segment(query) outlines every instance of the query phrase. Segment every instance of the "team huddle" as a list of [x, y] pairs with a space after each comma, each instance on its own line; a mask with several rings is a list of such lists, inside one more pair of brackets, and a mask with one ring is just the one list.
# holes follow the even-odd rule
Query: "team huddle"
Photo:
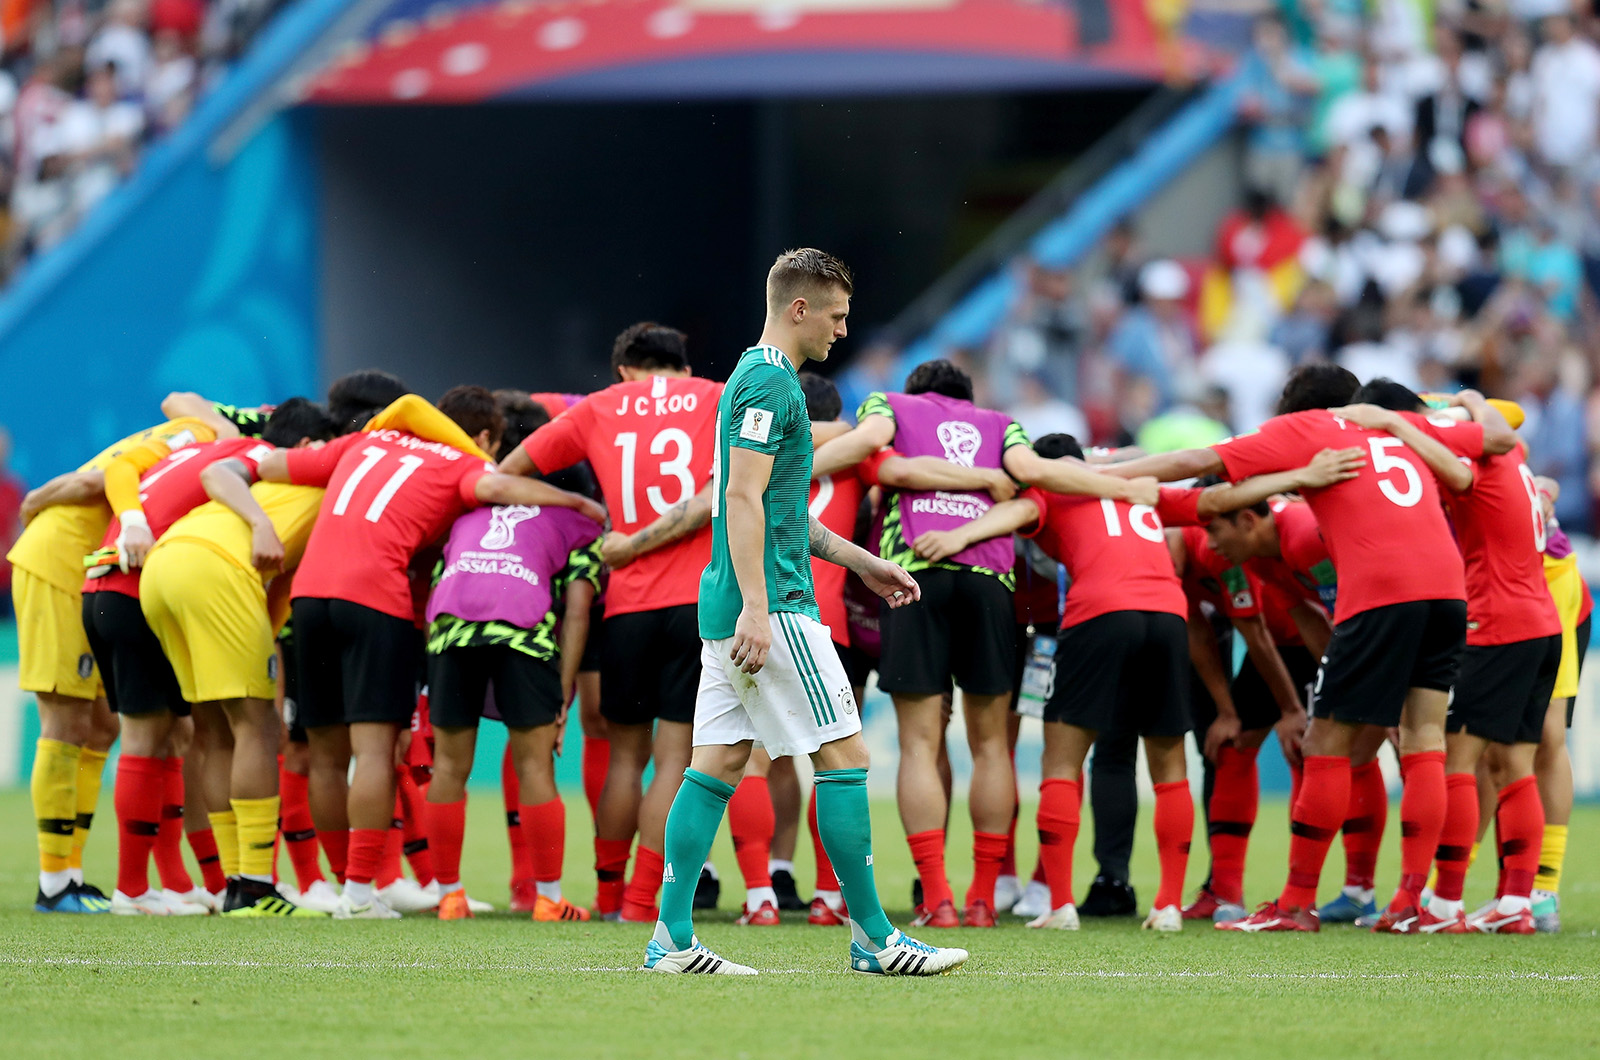
[[[1087, 786], [1100, 868], [1080, 913], [1130, 914], [1135, 751], [1142, 740], [1153, 787], [1160, 884], [1143, 926], [1173, 932], [1195, 918], [1235, 931], [1317, 931], [1322, 921], [1355, 921], [1389, 933], [1554, 931], [1572, 788], [1564, 736], [1593, 604], [1551, 510], [1553, 485], [1530, 474], [1506, 407], [1471, 392], [1441, 398], [1314, 364], [1291, 377], [1272, 421], [1210, 448], [1154, 455], [1087, 453], [1066, 434], [1031, 440], [1006, 415], [974, 406], [971, 381], [947, 360], [919, 365], [899, 393], [872, 393], [849, 426], [832, 383], [805, 368], [845, 335], [853, 282], [842, 263], [809, 248], [781, 255], [767, 277], [765, 330], [723, 385], [691, 375], [682, 332], [646, 322], [621, 333], [612, 351], [613, 385], [585, 397], [456, 386], [431, 404], [379, 370], [337, 379], [324, 407], [300, 397], [255, 410], [172, 394], [160, 422], [30, 493], [12, 554], [23, 690], [37, 694], [42, 725], [31, 785], [40, 845], [39, 912], [387, 919], [425, 910], [458, 920], [485, 909], [460, 884], [466, 792], [482, 717], [507, 726], [503, 779], [515, 909], [540, 920], [654, 923], [643, 967], [664, 973], [755, 974], [698, 942], [692, 910], [716, 904], [710, 845], [726, 814], [747, 893], [739, 925], [775, 925], [789, 909], [850, 932], [849, 967], [888, 976], [945, 974], [969, 956], [894, 929], [876, 893], [860, 709], [869, 675], [893, 698], [899, 729], [898, 806], [918, 875], [914, 927], [991, 927], [1007, 911], [1044, 930], [1079, 927], [1071, 868]], [[1288, 881], [1277, 898], [1248, 913], [1242, 878], [1259, 795], [1256, 753], [1273, 732], [1294, 776]], [[562, 897], [566, 818], [553, 767], [576, 704], [598, 882], [592, 912]], [[956, 687], [972, 759], [973, 878], [959, 906], [944, 864], [952, 779], [944, 743]], [[1038, 867], [1025, 885], [1016, 869], [1016, 744], [1023, 715], [1043, 719]], [[81, 869], [108, 750], [117, 738], [117, 883], [108, 899]], [[1389, 810], [1378, 750], [1392, 741], [1401, 765], [1401, 879], [1383, 906], [1373, 873]], [[1195, 812], [1184, 743], [1191, 731], [1203, 753], [1209, 873], [1192, 902], [1183, 901]], [[810, 758], [817, 880], [809, 907], [796, 892], [793, 861], [803, 806], [795, 756]], [[1463, 880], [1492, 819], [1502, 868], [1496, 896], [1469, 916]], [[1342, 831], [1347, 879], [1337, 898], [1317, 909], [1323, 862]], [[204, 878], [190, 878], [180, 846], [186, 837]], [[293, 862], [294, 885], [276, 871], [280, 845]]]

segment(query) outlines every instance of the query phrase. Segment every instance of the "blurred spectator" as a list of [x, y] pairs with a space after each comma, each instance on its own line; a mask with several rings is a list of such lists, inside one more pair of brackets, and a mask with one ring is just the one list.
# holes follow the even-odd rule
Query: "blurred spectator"
[[1109, 337], [1109, 351], [1122, 372], [1150, 381], [1155, 391], [1156, 412], [1170, 405], [1181, 388], [1192, 384], [1195, 377], [1195, 348], [1193, 332], [1183, 300], [1189, 295], [1190, 279], [1181, 265], [1171, 260], [1163, 259], [1148, 263], [1141, 269], [1139, 279], [1141, 303], [1126, 313]]
[[993, 402], [1002, 407], [1020, 400], [1023, 376], [1038, 374], [1069, 404], [1078, 400], [1079, 339], [1084, 326], [1080, 314], [1071, 301], [1073, 278], [1066, 269], [1051, 269], [1029, 260], [1019, 264], [1022, 275], [1018, 297], [992, 343], [988, 364], [988, 380]]
[[183, 36], [175, 29], [163, 28], [155, 34], [152, 69], [144, 92], [145, 111], [151, 126], [160, 131], [168, 131], [182, 122], [192, 105], [197, 78], [197, 64], [186, 49]]
[[836, 377], [835, 382], [841, 394], [843, 415], [853, 423], [856, 411], [870, 394], [879, 391], [887, 392], [900, 390], [901, 378], [897, 375], [900, 350], [894, 343], [882, 335], [871, 337], [865, 346]]
[[1559, 13], [1543, 20], [1541, 30], [1545, 43], [1538, 48], [1532, 63], [1532, 122], [1536, 149], [1545, 161], [1554, 165], [1572, 165], [1586, 160], [1594, 150], [1600, 113], [1600, 49], [1575, 33], [1571, 18]]
[[1019, 378], [1018, 396], [1008, 410], [1014, 421], [1021, 425], [1031, 439], [1054, 433], [1070, 434], [1076, 438], [1086, 438], [1090, 436], [1088, 423], [1083, 413], [1075, 406], [1055, 396], [1044, 377], [1037, 373], [1026, 373]]
[[1593, 525], [1591, 507], [1586, 491], [1588, 450], [1583, 405], [1576, 392], [1563, 377], [1561, 359], [1540, 355], [1524, 361], [1518, 374], [1516, 392], [1527, 418], [1520, 432], [1529, 447], [1529, 467], [1537, 474], [1555, 479], [1562, 487], [1555, 511], [1564, 528], [1570, 531], [1588, 532]]
[[1290, 370], [1290, 358], [1264, 338], [1265, 323], [1245, 307], [1240, 307], [1220, 341], [1205, 352], [1199, 362], [1200, 378], [1226, 394], [1229, 414], [1226, 419], [1232, 433], [1253, 430], [1275, 413], [1277, 402]]
[[115, 93], [122, 98], [136, 98], [142, 93], [149, 77], [152, 63], [151, 46], [147, 28], [148, 13], [143, 0], [113, 0], [107, 9], [106, 24], [90, 39], [85, 55], [85, 67], [97, 69], [113, 64], [116, 71]]
[[1232, 433], [1227, 425], [1229, 417], [1226, 392], [1217, 387], [1202, 388], [1195, 386], [1185, 392], [1179, 402], [1160, 414], [1149, 419], [1134, 434], [1134, 443], [1148, 452], [1154, 453], [1209, 446], [1226, 438]]
[[1303, 131], [1309, 109], [1306, 102], [1315, 95], [1318, 87], [1314, 77], [1291, 49], [1285, 25], [1276, 17], [1263, 17], [1255, 23], [1254, 44], [1268, 74], [1244, 101], [1241, 115], [1250, 128], [1246, 144], [1245, 175], [1249, 184], [1267, 191], [1278, 201], [1288, 201], [1295, 191], [1304, 162], [1305, 138]]
[[1293, 365], [1297, 365], [1310, 358], [1325, 356], [1328, 350], [1329, 331], [1338, 309], [1337, 299], [1332, 285], [1320, 280], [1312, 280], [1302, 287], [1291, 310], [1274, 325], [1270, 337], [1271, 343], [1285, 354]]
[[[136, 104], [118, 101], [116, 67], [109, 63], [91, 70], [86, 81], [86, 99], [70, 102], [40, 141], [41, 168], [59, 182], [66, 196], [65, 211], [68, 224], [74, 224], [83, 214], [113, 189], [120, 178], [132, 169], [137, 145], [144, 126], [144, 114]], [[61, 233], [52, 233], [47, 242], [53, 242]]]

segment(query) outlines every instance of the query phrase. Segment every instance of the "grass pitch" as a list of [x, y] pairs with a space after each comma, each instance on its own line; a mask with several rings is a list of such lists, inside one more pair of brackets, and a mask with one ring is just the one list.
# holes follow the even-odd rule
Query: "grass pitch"
[[[636, 971], [649, 929], [600, 923], [537, 925], [507, 914], [452, 924], [416, 916], [396, 923], [40, 916], [30, 912], [36, 865], [26, 792], [0, 792], [0, 1029], [6, 1056], [162, 1058], [213, 1056], [830, 1057], [870, 1053], [902, 1056], [1271, 1057], [1567, 1057], [1600, 1056], [1600, 806], [1579, 808], [1563, 890], [1565, 931], [1560, 936], [1395, 938], [1330, 927], [1319, 935], [1237, 936], [1194, 924], [1178, 936], [1141, 933], [1136, 921], [1088, 922], [1078, 934], [1029, 932], [1011, 917], [1000, 930], [925, 932], [925, 938], [972, 949], [972, 961], [954, 976], [927, 980], [879, 980], [847, 972], [843, 931], [809, 927], [797, 913], [778, 929], [741, 929], [731, 923], [743, 894], [725, 833], [714, 856], [725, 876], [722, 910], [701, 920], [701, 937], [720, 952], [764, 971], [758, 979], [650, 976]], [[507, 856], [497, 793], [473, 794], [465, 872], [470, 891], [504, 906]], [[896, 923], [905, 924], [911, 868], [892, 804], [875, 805], [877, 877]], [[1251, 901], [1269, 897], [1282, 882], [1287, 841], [1285, 805], [1267, 802], [1252, 845], [1247, 885]], [[568, 891], [576, 901], [592, 897], [586, 809], [577, 796], [569, 801]], [[107, 794], [90, 848], [89, 876], [109, 891], [114, 875], [114, 828]], [[1156, 867], [1145, 814], [1133, 868], [1142, 902], [1153, 896]], [[967, 840], [959, 807], [949, 847], [958, 896], [967, 879]], [[1379, 880], [1391, 884], [1397, 870], [1398, 824], [1393, 815]], [[1469, 905], [1492, 887], [1492, 857], [1469, 878]], [[1087, 834], [1079, 842], [1079, 894], [1093, 874]], [[1205, 873], [1202, 837], [1197, 835], [1190, 887]], [[800, 890], [809, 894], [810, 868], [801, 839]], [[1336, 848], [1324, 883], [1343, 871]], [[1031, 836], [1021, 859], [1032, 866]]]

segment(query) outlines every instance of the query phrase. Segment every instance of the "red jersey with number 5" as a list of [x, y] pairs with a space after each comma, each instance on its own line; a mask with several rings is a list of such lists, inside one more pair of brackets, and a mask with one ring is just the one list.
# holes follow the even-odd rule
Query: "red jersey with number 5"
[[327, 488], [293, 585], [293, 597], [336, 599], [352, 602], [412, 622], [414, 609], [407, 569], [415, 552], [446, 532], [460, 514], [479, 505], [475, 495], [476, 483], [494, 467], [456, 449], [391, 429], [347, 435], [319, 449], [295, 449], [286, 454], [291, 482]]
[[[587, 459], [598, 479], [614, 530], [632, 535], [699, 491], [710, 479], [715, 447], [715, 422], [722, 384], [694, 377], [654, 376], [647, 379], [617, 384], [588, 396], [524, 440], [523, 448], [540, 474], [548, 474]], [[701, 574], [710, 561], [711, 531], [710, 526], [648, 553], [610, 574], [605, 608], [608, 616], [692, 604], [698, 601]]]
[[[1336, 625], [1359, 613], [1390, 604], [1433, 599], [1466, 599], [1463, 566], [1440, 502], [1439, 487], [1424, 461], [1400, 440], [1385, 432], [1362, 428], [1335, 416], [1331, 410], [1317, 409], [1273, 417], [1253, 433], [1237, 436], [1213, 446], [1230, 480], [1303, 467], [1322, 449], [1361, 448], [1368, 462], [1355, 477], [1327, 488], [1304, 491], [1338, 575], [1339, 590], [1334, 618]], [[1435, 417], [1429, 419], [1434, 435], [1459, 455], [1482, 453], [1482, 426]]]

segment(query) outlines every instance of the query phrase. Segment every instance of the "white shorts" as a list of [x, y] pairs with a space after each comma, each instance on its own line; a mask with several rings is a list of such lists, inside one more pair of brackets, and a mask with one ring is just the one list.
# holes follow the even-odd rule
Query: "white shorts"
[[850, 680], [840, 662], [827, 627], [804, 615], [777, 611], [769, 616], [773, 641], [764, 666], [755, 676], [741, 672], [729, 657], [733, 639], [703, 640], [701, 677], [696, 704], [693, 734], [693, 745], [731, 745], [747, 741], [758, 741], [772, 757], [812, 754], [826, 744], [861, 732], [861, 723]]

